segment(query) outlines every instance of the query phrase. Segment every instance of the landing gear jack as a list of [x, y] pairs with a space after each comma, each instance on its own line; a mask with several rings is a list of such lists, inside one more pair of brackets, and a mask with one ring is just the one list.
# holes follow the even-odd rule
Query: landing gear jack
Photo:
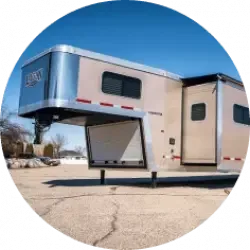
[[105, 170], [100, 170], [100, 184], [103, 185], [105, 184]]
[[51, 125], [53, 121], [53, 116], [50, 114], [39, 114], [37, 113], [35, 118], [34, 127], [35, 136], [33, 144], [41, 144], [44, 132], [48, 131], [49, 130]]
[[152, 188], [156, 188], [157, 186], [157, 172], [151, 172], [152, 187]]

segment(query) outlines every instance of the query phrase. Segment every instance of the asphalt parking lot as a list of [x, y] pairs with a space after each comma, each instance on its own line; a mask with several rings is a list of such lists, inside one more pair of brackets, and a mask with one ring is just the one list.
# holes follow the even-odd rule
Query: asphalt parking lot
[[237, 179], [237, 175], [216, 175], [209, 173], [196, 174], [188, 173], [160, 173], [158, 188], [152, 189], [150, 185], [150, 173], [108, 171], [106, 175], [107, 179], [105, 187], [100, 185], [99, 176], [99, 171], [88, 171], [87, 166], [71, 165], [37, 169], [27, 169], [9, 170], [19, 190], [25, 199], [42, 218], [55, 228], [77, 240], [95, 246], [112, 249], [131, 249], [146, 248], [166, 243], [175, 239], [191, 231], [205, 221], [219, 207], [229, 194]]

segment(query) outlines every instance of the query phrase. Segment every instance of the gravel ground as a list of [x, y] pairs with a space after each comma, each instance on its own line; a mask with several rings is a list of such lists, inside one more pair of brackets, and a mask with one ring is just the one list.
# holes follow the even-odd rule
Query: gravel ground
[[222, 203], [228, 195], [238, 176], [234, 175], [222, 175], [207, 173], [198, 174], [188, 173], [160, 173], [158, 187], [153, 190], [150, 186], [150, 173], [109, 171], [105, 174], [107, 178], [105, 187], [100, 185], [99, 171], [88, 171], [87, 166], [71, 165], [67, 165], [51, 168], [9, 170], [14, 181], [24, 198], [42, 218], [55, 228], [77, 240], [95, 246], [112, 249], [138, 249], [151, 247], [171, 241], [191, 231], [207, 219]]

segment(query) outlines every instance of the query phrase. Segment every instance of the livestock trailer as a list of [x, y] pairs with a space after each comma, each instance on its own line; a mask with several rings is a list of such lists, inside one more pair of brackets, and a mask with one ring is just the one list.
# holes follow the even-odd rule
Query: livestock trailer
[[35, 143], [39, 143], [39, 137], [44, 128], [48, 127], [53, 123], [62, 123], [76, 125], [85, 127], [86, 144], [88, 155], [88, 168], [101, 170], [102, 181], [106, 169], [132, 169], [150, 171], [154, 182], [158, 171], [206, 171], [239, 172], [242, 168], [248, 147], [250, 119], [247, 98], [242, 82], [221, 73], [188, 78], [183, 78], [173, 73], [120, 59], [64, 45], [58, 45], [26, 61], [22, 67], [22, 79], [19, 106], [19, 116], [34, 119], [36, 136]]

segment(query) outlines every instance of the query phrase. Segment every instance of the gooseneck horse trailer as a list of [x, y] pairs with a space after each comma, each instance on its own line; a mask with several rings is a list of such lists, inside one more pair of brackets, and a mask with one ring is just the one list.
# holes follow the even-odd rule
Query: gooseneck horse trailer
[[65, 45], [58, 45], [26, 61], [22, 68], [22, 78], [19, 107], [19, 116], [34, 119], [36, 136], [35, 143], [39, 143], [42, 130], [54, 123], [63, 123], [81, 126], [85, 126], [86, 144], [88, 155], [88, 165], [90, 169], [97, 169], [101, 171], [102, 182], [107, 169], [131, 169], [151, 171], [153, 183], [155, 183], [157, 171], [203, 171], [240, 172], [244, 162], [248, 147], [250, 119], [247, 98], [242, 82], [220, 73], [216, 74], [186, 78], [162, 70]]

